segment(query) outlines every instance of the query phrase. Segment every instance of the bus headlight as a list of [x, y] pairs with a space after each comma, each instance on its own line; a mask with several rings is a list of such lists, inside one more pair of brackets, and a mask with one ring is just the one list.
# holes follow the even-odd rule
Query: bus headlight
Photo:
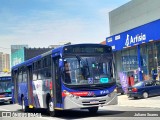
[[72, 98], [75, 96], [72, 94], [68, 95]]
[[115, 93], [117, 93], [117, 86], [114, 90]]
[[75, 96], [77, 100], [78, 98], [79, 100], [79, 96]]
[[73, 94], [72, 94], [69, 92], [65, 90], [63, 91], [65, 95], [66, 96], [70, 96], [68, 97], [79, 99], [79, 96], [77, 96]]
[[111, 97], [111, 94], [108, 94], [108, 97]]
[[63, 91], [66, 97], [67, 96], [68, 96], [72, 98], [75, 96], [69, 92], [65, 90]]
[[67, 96], [71, 95], [68, 91], [64, 90], [63, 93], [64, 91], [65, 96]]

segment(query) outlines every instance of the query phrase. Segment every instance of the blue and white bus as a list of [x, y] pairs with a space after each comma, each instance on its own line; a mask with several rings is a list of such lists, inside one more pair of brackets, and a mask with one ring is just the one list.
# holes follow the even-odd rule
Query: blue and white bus
[[12, 84], [13, 86], [11, 76], [1, 76], [0, 79], [0, 102], [10, 102], [12, 105]]
[[114, 69], [114, 64], [112, 50], [110, 46], [98, 44], [76, 44], [74, 45], [67, 45], [56, 48], [48, 52], [35, 57], [13, 67], [12, 70], [12, 76], [14, 80], [14, 99], [16, 103], [19, 103], [24, 111], [28, 111], [30, 107], [31, 108], [45, 108], [49, 112], [51, 116], [55, 116], [59, 110], [75, 109], [80, 108], [85, 108], [89, 110], [89, 112], [97, 112], [99, 107], [107, 105], [112, 105], [117, 104], [117, 94], [115, 90], [116, 88], [116, 83]]

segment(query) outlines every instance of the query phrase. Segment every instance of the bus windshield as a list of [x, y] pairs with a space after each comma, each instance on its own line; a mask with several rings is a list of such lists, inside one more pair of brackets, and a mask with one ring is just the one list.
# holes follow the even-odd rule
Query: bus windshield
[[66, 84], [78, 85], [83, 84], [101, 84], [110, 83], [114, 82], [113, 76], [112, 61], [112, 56], [107, 57], [109, 56], [101, 55], [103, 56], [92, 56], [88, 57], [82, 56], [78, 56], [67, 58], [64, 59], [64, 68], [65, 66], [64, 75], [64, 79], [63, 79]]
[[12, 85], [11, 81], [0, 81], [0, 93], [7, 92], [11, 92]]

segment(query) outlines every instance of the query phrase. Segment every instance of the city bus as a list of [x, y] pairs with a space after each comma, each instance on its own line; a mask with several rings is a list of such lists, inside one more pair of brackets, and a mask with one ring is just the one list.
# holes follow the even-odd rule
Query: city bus
[[98, 108], [107, 105], [112, 105], [117, 104], [116, 82], [115, 77], [114, 62], [112, 50], [110, 46], [98, 44], [75, 44], [71, 45], [65, 45], [47, 52], [43, 54], [37, 56], [24, 62], [12, 67], [12, 78], [14, 81], [14, 101], [22, 106], [22, 110], [26, 112], [27, 111], [33, 108], [45, 108], [51, 116], [56, 116], [59, 110], [80, 109], [88, 109], [92, 113], [96, 113], [98, 110]]
[[11, 76], [1, 76], [0, 79], [0, 102], [8, 102], [12, 104], [12, 81]]

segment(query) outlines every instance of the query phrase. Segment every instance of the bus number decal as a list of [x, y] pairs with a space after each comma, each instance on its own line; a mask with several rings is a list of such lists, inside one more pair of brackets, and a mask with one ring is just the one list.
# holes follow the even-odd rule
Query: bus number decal
[[102, 90], [104, 91], [100, 91], [100, 94], [108, 94], [110, 92], [107, 90]]

